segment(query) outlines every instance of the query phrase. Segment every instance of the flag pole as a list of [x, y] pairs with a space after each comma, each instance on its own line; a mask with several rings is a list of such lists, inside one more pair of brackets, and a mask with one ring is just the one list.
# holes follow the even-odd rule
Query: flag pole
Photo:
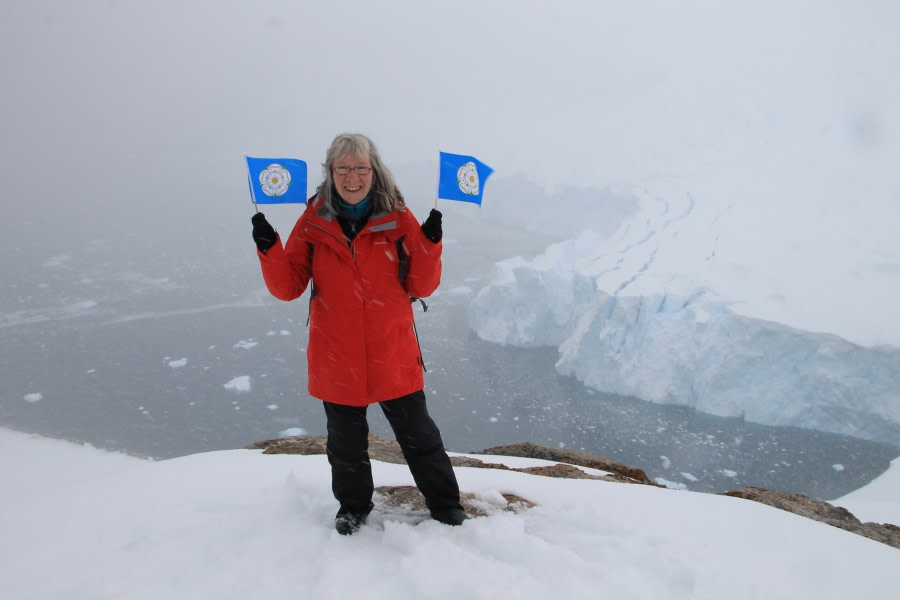
[[439, 159], [438, 177], [436, 194], [434, 207], [436, 211], [437, 209], [438, 202], [440, 195], [440, 178], [441, 172], [440, 161]]
[[252, 200], [255, 212], [254, 214], [259, 212], [259, 211], [255, 197], [255, 192], [254, 190], [250, 168], [246, 153], [244, 154], [246, 169], [247, 167], [248, 183], [250, 188], [251, 200]]

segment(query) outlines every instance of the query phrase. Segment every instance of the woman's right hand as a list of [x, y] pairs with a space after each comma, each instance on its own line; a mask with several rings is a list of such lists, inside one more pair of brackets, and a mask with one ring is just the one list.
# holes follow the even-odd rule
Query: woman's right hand
[[422, 231], [426, 237], [434, 243], [438, 243], [442, 237], [442, 213], [435, 209], [431, 209], [429, 216], [421, 226]]
[[277, 242], [277, 233], [270, 223], [266, 219], [264, 213], [257, 212], [251, 219], [253, 226], [252, 236], [260, 252], [264, 254]]

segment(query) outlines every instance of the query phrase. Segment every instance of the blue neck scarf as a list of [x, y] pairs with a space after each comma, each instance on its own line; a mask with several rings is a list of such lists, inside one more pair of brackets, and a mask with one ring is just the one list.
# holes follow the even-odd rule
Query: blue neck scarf
[[341, 214], [348, 219], [352, 221], [357, 221], [367, 214], [371, 207], [371, 200], [368, 196], [355, 205], [350, 204], [339, 198], [339, 205]]

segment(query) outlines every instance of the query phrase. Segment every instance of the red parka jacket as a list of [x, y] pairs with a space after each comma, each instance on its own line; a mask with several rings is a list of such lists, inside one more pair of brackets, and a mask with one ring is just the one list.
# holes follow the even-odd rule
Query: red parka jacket
[[[298, 298], [313, 279], [313, 296], [310, 303], [308, 362], [308, 391], [312, 396], [331, 403], [360, 406], [401, 397], [424, 388], [423, 365], [413, 327], [413, 314], [409, 296], [428, 297], [440, 284], [442, 243], [434, 243], [425, 237], [417, 221], [409, 209], [374, 214], [350, 244], [336, 218], [325, 211], [319, 198], [314, 196], [296, 224], [283, 249], [280, 238], [266, 253], [258, 253], [265, 282], [272, 295], [286, 302]], [[409, 259], [405, 287], [400, 282], [397, 240], [402, 239], [402, 250]]]

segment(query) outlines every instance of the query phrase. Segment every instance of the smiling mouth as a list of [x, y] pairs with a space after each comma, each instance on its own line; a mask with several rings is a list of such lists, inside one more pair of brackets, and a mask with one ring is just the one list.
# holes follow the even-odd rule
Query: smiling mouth
[[361, 184], [360, 186], [344, 186], [344, 189], [349, 192], [354, 192], [358, 191], [362, 189], [362, 188]]

